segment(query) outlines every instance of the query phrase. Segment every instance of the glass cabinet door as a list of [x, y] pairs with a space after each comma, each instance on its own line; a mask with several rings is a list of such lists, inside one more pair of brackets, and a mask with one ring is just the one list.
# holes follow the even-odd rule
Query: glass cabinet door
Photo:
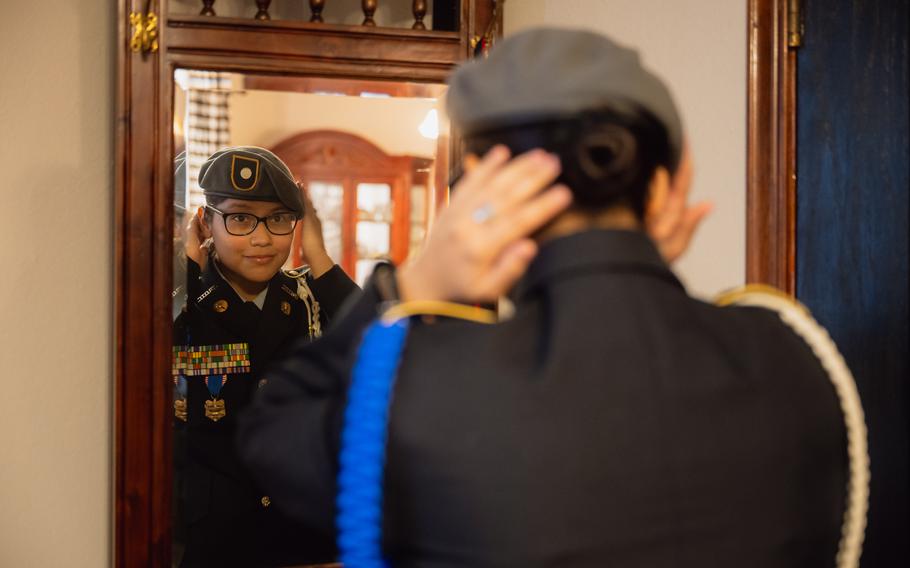
[[413, 185], [410, 190], [409, 213], [409, 222], [408, 227], [409, 231], [408, 242], [408, 259], [419, 252], [422, 247], [426, 236], [428, 225], [428, 194], [427, 187], [423, 185]]
[[359, 284], [363, 284], [378, 261], [391, 259], [392, 225], [394, 220], [392, 202], [392, 187], [387, 183], [357, 183], [356, 188], [356, 219], [355, 231], [356, 251], [354, 280]]
[[[328, 254], [359, 284], [363, 284], [379, 261], [400, 263], [419, 250], [426, 235], [428, 220], [428, 188], [423, 184], [407, 184], [405, 180], [347, 177], [336, 179], [321, 176], [303, 180], [322, 223], [324, 240]], [[298, 233], [295, 254], [289, 262], [288, 268], [305, 262], [300, 247], [302, 233]]]
[[307, 185], [311, 199], [322, 223], [323, 234], [326, 250], [331, 258], [341, 264], [343, 256], [344, 187], [341, 182], [318, 181], [311, 181]]

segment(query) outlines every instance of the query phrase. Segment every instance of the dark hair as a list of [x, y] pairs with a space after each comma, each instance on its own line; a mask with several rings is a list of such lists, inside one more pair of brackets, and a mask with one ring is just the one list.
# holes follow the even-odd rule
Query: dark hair
[[[218, 196], [205, 195], [205, 205], [219, 209], [221, 208], [221, 204], [229, 198]], [[211, 223], [215, 213], [207, 207], [204, 207], [203, 214], [204, 218], [207, 223]]]
[[466, 136], [465, 145], [467, 151], [482, 155], [496, 144], [504, 144], [516, 155], [535, 148], [541, 148], [559, 156], [563, 170], [557, 181], [570, 187], [573, 193], [575, 207], [590, 210], [603, 209], [623, 204], [631, 209], [642, 219], [650, 181], [657, 166], [665, 166], [672, 172], [676, 165], [671, 163], [670, 143], [666, 128], [649, 112], [638, 106], [625, 108], [611, 107], [586, 112], [571, 118], [559, 118], [497, 128]]

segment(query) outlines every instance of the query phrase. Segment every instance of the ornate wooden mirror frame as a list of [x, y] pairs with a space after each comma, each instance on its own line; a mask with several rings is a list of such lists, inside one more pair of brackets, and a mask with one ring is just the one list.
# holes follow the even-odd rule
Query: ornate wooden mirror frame
[[[116, 114], [115, 288], [116, 298], [114, 554], [117, 567], [168, 566], [170, 559], [171, 417], [170, 361], [173, 194], [173, 105], [175, 68], [186, 68], [266, 74], [442, 83], [452, 67], [473, 54], [471, 39], [490, 31], [499, 36], [503, 17], [494, 0], [465, 0], [460, 3], [460, 31], [435, 31], [312, 23], [303, 21], [239, 19], [204, 16], [168, 16], [168, 0], [119, 0]], [[458, 151], [457, 134], [453, 132], [451, 148]]]

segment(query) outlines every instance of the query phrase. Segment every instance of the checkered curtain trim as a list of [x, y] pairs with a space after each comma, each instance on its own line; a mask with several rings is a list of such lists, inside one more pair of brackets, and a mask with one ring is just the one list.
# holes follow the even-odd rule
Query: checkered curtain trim
[[198, 184], [198, 175], [201, 166], [210, 155], [229, 144], [230, 140], [229, 97], [232, 86], [230, 75], [226, 73], [201, 71], [188, 71], [185, 129], [187, 156], [187, 165], [188, 209], [194, 210], [205, 202], [202, 191]]

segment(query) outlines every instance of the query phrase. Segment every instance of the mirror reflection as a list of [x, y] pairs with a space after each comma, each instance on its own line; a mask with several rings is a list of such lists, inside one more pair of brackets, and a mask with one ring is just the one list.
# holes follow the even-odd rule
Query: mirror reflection
[[306, 77], [263, 76], [180, 69], [175, 75], [174, 144], [176, 149], [174, 189], [173, 377], [174, 387], [174, 566], [285, 566], [331, 562], [336, 556], [332, 538], [299, 525], [283, 515], [240, 462], [233, 442], [238, 419], [263, 381], [262, 376], [301, 339], [317, 339], [347, 298], [365, 281], [378, 261], [402, 262], [419, 250], [435, 213], [447, 196], [449, 134], [441, 103], [444, 86]]
[[[441, 102], [445, 86], [439, 85], [301, 77], [258, 76], [179, 69], [176, 75], [174, 125], [176, 149], [187, 151], [186, 194], [183, 198], [191, 211], [204, 203], [197, 173], [203, 162], [218, 149], [229, 146], [257, 146], [270, 150], [284, 162], [307, 189], [323, 225], [326, 246], [333, 259], [358, 283], [362, 283], [377, 260], [385, 258], [400, 263], [418, 250], [437, 207], [445, 201], [448, 173], [449, 132]], [[304, 265], [299, 229], [286, 267]]]

